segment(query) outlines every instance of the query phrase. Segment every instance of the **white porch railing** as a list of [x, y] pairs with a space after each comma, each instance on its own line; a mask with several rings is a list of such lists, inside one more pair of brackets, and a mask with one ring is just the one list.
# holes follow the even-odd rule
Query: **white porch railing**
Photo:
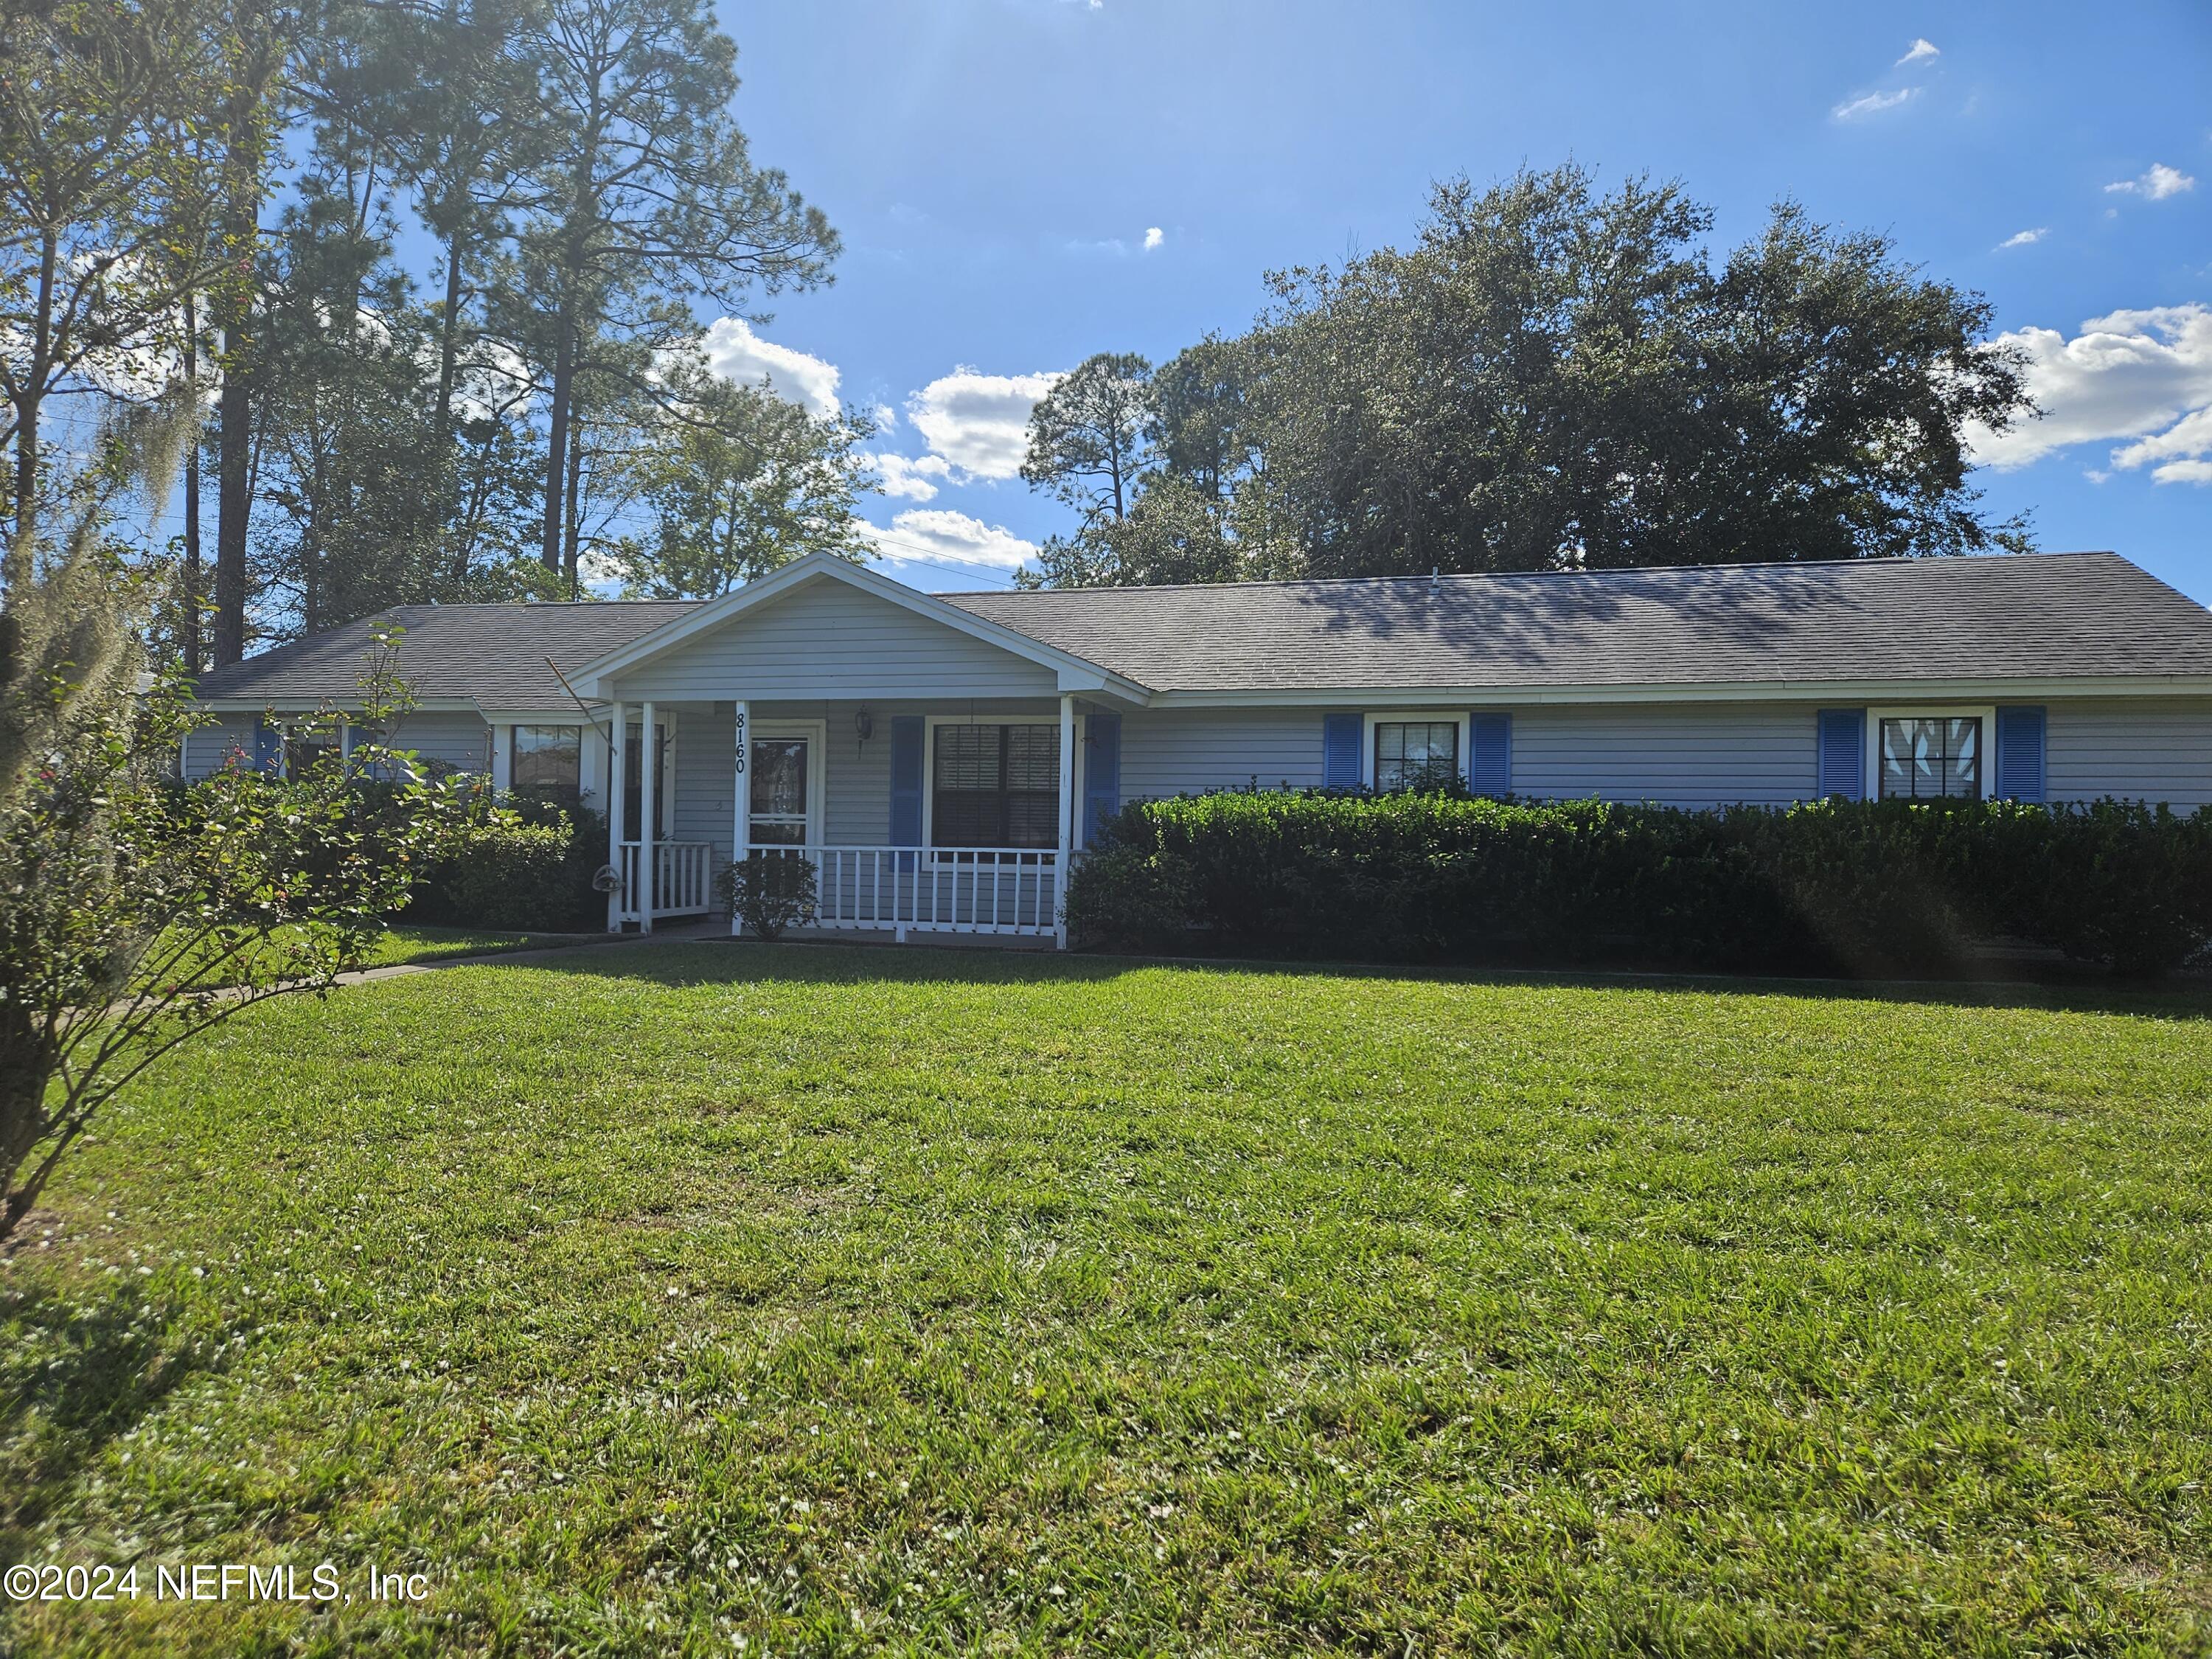
[[816, 866], [817, 911], [802, 926], [836, 929], [892, 931], [902, 939], [909, 930], [1045, 937], [1057, 936], [1064, 876], [1055, 849], [908, 848], [832, 845], [759, 849], [805, 858]]
[[[754, 849], [809, 860], [817, 872], [817, 909], [800, 926], [833, 929], [890, 931], [902, 938], [909, 930], [1055, 938], [1065, 887], [1056, 850], [808, 845]], [[728, 859], [728, 848], [709, 842], [663, 842], [654, 844], [653, 918], [706, 915], [714, 908], [714, 872]], [[641, 921], [639, 842], [621, 844], [622, 920]]]
[[[713, 843], [692, 842], [659, 842], [653, 844], [652, 917], [655, 918], [708, 915], [714, 902], [712, 874], [717, 855], [726, 860], [726, 849], [718, 849]], [[625, 921], [641, 921], [640, 842], [626, 842], [621, 844], [622, 915]]]

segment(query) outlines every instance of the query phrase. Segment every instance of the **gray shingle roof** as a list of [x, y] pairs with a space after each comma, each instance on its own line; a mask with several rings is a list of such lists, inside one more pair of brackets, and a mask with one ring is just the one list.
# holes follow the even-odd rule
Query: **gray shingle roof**
[[[2212, 613], [2114, 553], [2073, 554], [1443, 577], [1158, 587], [941, 594], [942, 599], [1157, 690], [1209, 692], [1812, 683], [1875, 680], [2212, 676]], [[571, 605], [402, 606], [204, 675], [201, 697], [294, 705], [353, 696], [374, 619], [402, 625], [401, 671], [421, 699], [469, 698], [489, 708], [553, 708], [568, 701], [546, 657], [568, 672], [690, 611], [695, 602], [651, 601]]]
[[1466, 576], [1400, 579], [942, 595], [963, 609], [1066, 650], [1157, 690], [1292, 690], [1861, 681], [1873, 679], [2212, 675], [2212, 613], [2114, 553], [2087, 553]]
[[469, 698], [488, 708], [531, 709], [565, 708], [571, 699], [545, 661], [549, 654], [565, 674], [696, 608], [696, 601], [629, 601], [576, 604], [404, 605], [282, 647], [203, 675], [196, 690], [207, 701], [238, 700], [286, 705], [351, 699], [363, 672], [374, 623], [395, 623], [405, 630], [398, 642], [399, 672], [419, 699]]

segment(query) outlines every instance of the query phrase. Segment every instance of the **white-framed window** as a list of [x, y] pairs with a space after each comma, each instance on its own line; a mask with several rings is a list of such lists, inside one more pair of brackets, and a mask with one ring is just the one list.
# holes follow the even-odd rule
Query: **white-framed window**
[[1867, 716], [1868, 774], [1874, 799], [1916, 800], [1980, 799], [1989, 797], [1994, 784], [1996, 721], [1993, 706], [1903, 706], [1870, 708]]
[[[979, 848], [1054, 851], [1059, 844], [1059, 715], [929, 716], [925, 724], [923, 795], [923, 842], [928, 848]], [[1080, 815], [1086, 718], [1077, 716], [1074, 737], [1074, 801]]]
[[511, 790], [574, 807], [580, 803], [583, 726], [573, 724], [516, 725], [511, 727], [508, 787]]
[[1464, 777], [1468, 770], [1467, 714], [1455, 711], [1386, 710], [1365, 714], [1361, 781], [1378, 792], [1402, 788], [1429, 777], [1444, 775]]

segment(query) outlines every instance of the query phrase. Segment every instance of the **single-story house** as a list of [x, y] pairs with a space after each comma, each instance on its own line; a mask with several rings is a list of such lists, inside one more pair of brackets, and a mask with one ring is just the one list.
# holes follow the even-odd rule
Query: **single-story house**
[[270, 720], [358, 707], [372, 622], [401, 626], [399, 666], [417, 702], [390, 740], [435, 765], [488, 772], [495, 787], [561, 793], [608, 817], [611, 929], [712, 911], [714, 869], [757, 847], [800, 848], [817, 865], [822, 927], [1021, 933], [1060, 939], [1064, 875], [1102, 819], [1128, 799], [1254, 785], [1389, 787], [1427, 769], [1447, 767], [1485, 793], [1706, 805], [1866, 797], [2000, 796], [2051, 803], [2117, 796], [2192, 809], [2212, 801], [2212, 613], [2113, 553], [2071, 554], [1059, 591], [924, 593], [836, 557], [811, 556], [714, 601], [404, 606], [215, 671], [198, 688], [220, 721], [188, 739], [184, 771], [286, 762]]

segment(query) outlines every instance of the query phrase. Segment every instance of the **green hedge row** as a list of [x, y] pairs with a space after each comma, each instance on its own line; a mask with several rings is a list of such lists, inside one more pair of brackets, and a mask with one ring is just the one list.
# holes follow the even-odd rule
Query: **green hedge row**
[[2165, 973], [2188, 961], [2212, 936], [2212, 817], [2114, 801], [2054, 809], [2001, 802], [1935, 805], [1838, 802], [1703, 811], [1589, 801], [1523, 803], [1434, 793], [1363, 795], [1256, 790], [1132, 804], [1072, 875], [1066, 919], [1079, 940], [1127, 947], [1409, 961], [1626, 962], [1695, 968], [1790, 969], [1880, 975], [1957, 972], [1974, 944], [2005, 940], [2051, 947], [2131, 975]]
[[409, 909], [409, 920], [430, 923], [527, 931], [586, 931], [605, 927], [606, 900], [592, 884], [592, 876], [606, 859], [607, 834], [605, 818], [591, 811], [519, 795], [501, 797], [502, 815], [474, 829], [460, 848], [434, 869]]

